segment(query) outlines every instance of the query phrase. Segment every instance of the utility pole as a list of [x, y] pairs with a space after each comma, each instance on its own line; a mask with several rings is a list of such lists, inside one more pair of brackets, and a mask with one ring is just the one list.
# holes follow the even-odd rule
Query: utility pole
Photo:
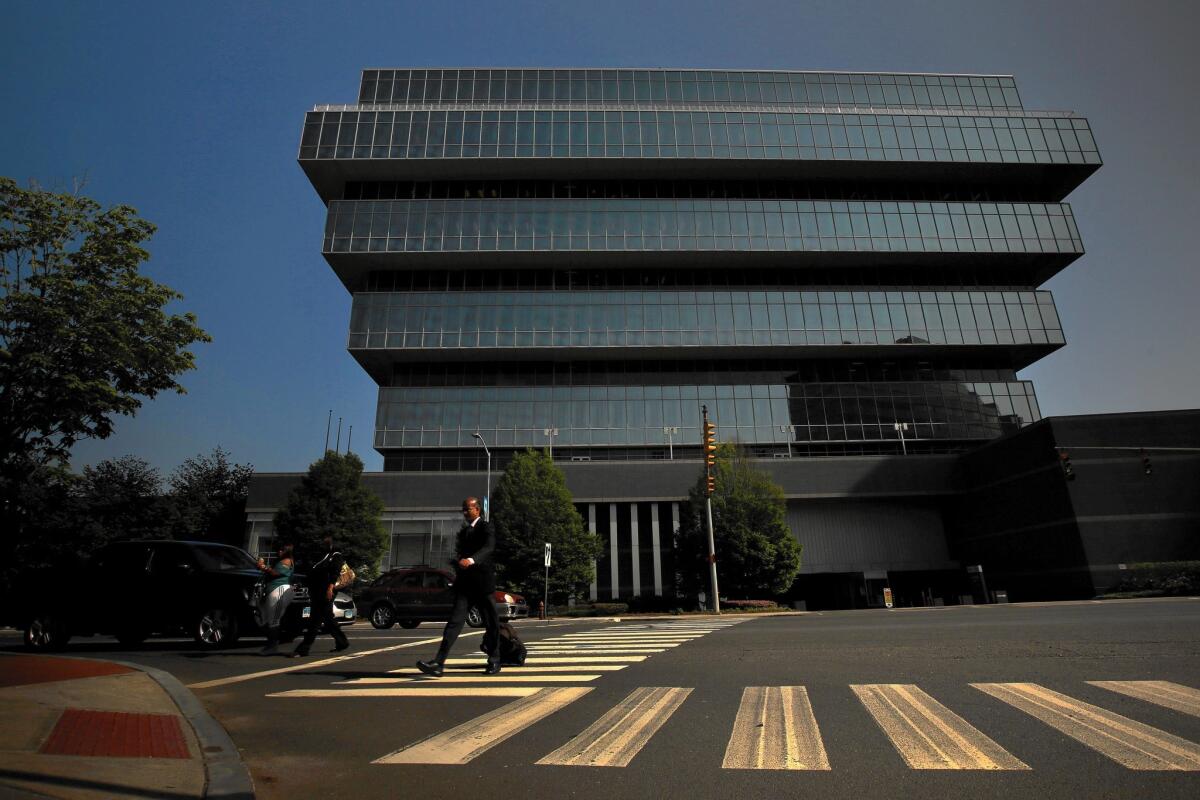
[[549, 458], [553, 461], [553, 441], [555, 436], [559, 434], [559, 429], [555, 428], [544, 428], [543, 434], [549, 437]]
[[335, 450], [336, 452], [340, 452], [340, 436], [342, 424], [342, 417], [339, 417], [339, 422], [338, 422], [336, 439]]
[[328, 452], [328, 441], [330, 434], [332, 414], [332, 409], [330, 409], [328, 413], [326, 434], [325, 439], [325, 444], [323, 454]]
[[349, 454], [353, 428], [350, 424], [348, 432], [347, 445], [347, 449], [346, 453]]
[[714, 612], [720, 614], [720, 604], [717, 573], [712, 509], [711, 504], [711, 497], [715, 490], [715, 478], [716, 426], [708, 420], [707, 406], [703, 404], [702, 409], [706, 486], [706, 510], [708, 541], [708, 559], [710, 566], [710, 579]]
[[894, 422], [894, 430], [898, 432], [900, 441], [902, 448], [902, 455], [907, 455], [904, 434], [909, 428], [909, 427], [907, 422]]

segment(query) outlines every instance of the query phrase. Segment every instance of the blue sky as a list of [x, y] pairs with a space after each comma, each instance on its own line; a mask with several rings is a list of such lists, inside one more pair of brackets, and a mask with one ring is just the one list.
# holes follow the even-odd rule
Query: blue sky
[[1200, 273], [1196, 268], [1198, 67], [1195, 33], [1200, 23], [1200, 4], [1153, 2], [776, 2], [338, 3], [64, 3], [43, 1], [7, 3], [0, 38], [0, 174], [55, 187], [86, 174], [88, 194], [107, 204], [127, 203], [159, 226], [146, 273], [185, 294], [177, 310], [193, 311], [215, 342], [197, 347], [197, 370], [183, 375], [186, 396], [161, 396], [118, 424], [111, 439], [79, 445], [75, 466], [126, 454], [141, 456], [167, 473], [184, 459], [220, 445], [261, 471], [301, 471], [322, 452], [328, 410], [354, 428], [353, 448], [375, 470], [382, 460], [370, 447], [376, 387], [345, 351], [350, 298], [319, 254], [324, 209], [295, 162], [303, 115], [315, 103], [353, 103], [361, 68], [416, 66], [636, 66], [996, 73], [1015, 74], [1026, 107], [1076, 110], [1090, 119], [1106, 165], [1070, 197], [1088, 254], [1051, 281], [1069, 345], [1020, 374], [1035, 382], [1044, 415], [1199, 407]]

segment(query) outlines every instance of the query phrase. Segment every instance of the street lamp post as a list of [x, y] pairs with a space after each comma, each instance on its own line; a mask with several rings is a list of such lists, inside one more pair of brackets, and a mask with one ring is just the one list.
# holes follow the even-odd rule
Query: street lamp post
[[476, 431], [471, 435], [479, 440], [485, 451], [487, 459], [487, 466], [486, 489], [484, 501], [484, 520], [489, 522], [490, 516], [490, 460], [491, 462], [490, 452], [480, 432]]
[[894, 430], [898, 432], [900, 441], [902, 446], [902, 454], [905, 455], [907, 454], [904, 436], [904, 432], [909, 429], [908, 422], [894, 422]]
[[556, 428], [544, 428], [543, 433], [549, 437], [549, 456], [552, 461], [553, 459], [553, 439], [560, 431]]
[[786, 425], [780, 425], [779, 430], [783, 433], [788, 434], [786, 440], [788, 453], [788, 457], [792, 458], [792, 449], [791, 444], [795, 434], [795, 426], [790, 424]]
[[673, 435], [678, 434], [679, 432], [679, 427], [671, 426], [663, 426], [663, 433], [668, 437], [669, 451], [669, 460], [673, 460]]

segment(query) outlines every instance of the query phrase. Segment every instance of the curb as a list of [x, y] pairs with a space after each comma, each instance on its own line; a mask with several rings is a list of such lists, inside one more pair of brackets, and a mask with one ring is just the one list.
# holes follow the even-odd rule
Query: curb
[[253, 781], [236, 745], [220, 723], [209, 714], [197, 697], [172, 675], [162, 670], [144, 665], [109, 659], [86, 659], [108, 661], [143, 672], [155, 680], [173, 700], [195, 732], [199, 743], [206, 776], [205, 797], [226, 800], [255, 800]]

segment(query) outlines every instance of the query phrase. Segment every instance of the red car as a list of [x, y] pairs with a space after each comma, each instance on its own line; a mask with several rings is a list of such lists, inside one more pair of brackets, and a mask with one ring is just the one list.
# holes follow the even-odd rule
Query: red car
[[[384, 574], [357, 595], [356, 604], [364, 612], [375, 629], [389, 629], [398, 622], [403, 628], [414, 628], [424, 621], [444, 622], [449, 619], [454, 602], [452, 584], [454, 576], [448, 571], [427, 567], [416, 567], [392, 570]], [[511, 620], [529, 616], [528, 606], [523, 596], [498, 590], [493, 597], [500, 620]], [[470, 608], [466, 624], [476, 628], [483, 626], [482, 616], [477, 608]]]

